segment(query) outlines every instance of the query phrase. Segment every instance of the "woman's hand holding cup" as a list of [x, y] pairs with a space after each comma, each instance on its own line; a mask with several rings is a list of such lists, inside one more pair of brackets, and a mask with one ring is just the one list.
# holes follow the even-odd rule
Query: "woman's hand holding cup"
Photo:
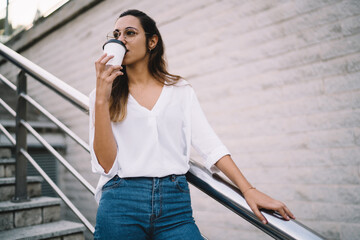
[[108, 55], [105, 53], [95, 62], [96, 74], [96, 101], [100, 103], [106, 103], [109, 101], [112, 88], [112, 84], [116, 77], [117, 77], [124, 74], [119, 70], [123, 69], [121, 65], [107, 65], [108, 61], [114, 57], [113, 55]]

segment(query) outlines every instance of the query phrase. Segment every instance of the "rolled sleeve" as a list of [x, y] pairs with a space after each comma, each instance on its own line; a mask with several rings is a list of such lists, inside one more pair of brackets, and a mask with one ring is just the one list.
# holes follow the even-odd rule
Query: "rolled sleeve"
[[198, 100], [195, 93], [192, 87], [191, 112], [191, 143], [195, 150], [201, 155], [204, 160], [204, 164], [207, 169], [212, 173], [220, 171], [214, 164], [225, 155], [230, 155], [230, 152], [218, 137], [208, 122], [202, 110]]
[[213, 150], [207, 158], [204, 163], [205, 167], [212, 173], [218, 172], [220, 171], [215, 165], [219, 159], [221, 159], [223, 156], [230, 155], [230, 153], [228, 149], [223, 145], [224, 146], [220, 146]]
[[95, 125], [94, 126], [95, 118], [95, 114], [94, 110], [95, 102], [95, 90], [94, 90], [90, 93], [89, 98], [89, 145], [91, 158], [92, 172], [100, 174], [109, 178], [111, 178], [117, 174], [119, 168], [118, 159], [119, 154], [117, 153], [115, 160], [112, 167], [109, 171], [110, 172], [106, 173], [102, 166], [99, 163], [94, 150], [93, 145], [94, 141]]

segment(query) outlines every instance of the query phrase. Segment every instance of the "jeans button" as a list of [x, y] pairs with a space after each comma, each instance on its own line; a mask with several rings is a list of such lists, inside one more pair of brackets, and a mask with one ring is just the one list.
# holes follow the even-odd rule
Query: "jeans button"
[[172, 175], [171, 180], [173, 183], [176, 179], [176, 176], [174, 175]]

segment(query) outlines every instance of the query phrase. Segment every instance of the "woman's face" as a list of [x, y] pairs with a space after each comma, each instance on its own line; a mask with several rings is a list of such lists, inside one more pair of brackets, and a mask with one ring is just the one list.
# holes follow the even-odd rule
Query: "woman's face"
[[123, 42], [128, 50], [123, 60], [122, 65], [131, 65], [137, 63], [137, 62], [146, 60], [148, 58], [147, 49], [146, 36], [144, 31], [138, 18], [133, 16], [129, 15], [119, 18], [116, 22], [114, 30], [119, 31], [120, 35], [118, 39]]

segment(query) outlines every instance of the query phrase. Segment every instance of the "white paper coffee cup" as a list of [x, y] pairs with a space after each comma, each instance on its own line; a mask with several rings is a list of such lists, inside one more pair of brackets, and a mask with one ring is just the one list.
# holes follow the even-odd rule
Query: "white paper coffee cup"
[[125, 54], [127, 50], [123, 42], [120, 41], [115, 39], [110, 39], [110, 40], [106, 42], [103, 46], [103, 50], [105, 54], [106, 52], [108, 56], [111, 55], [115, 56], [107, 62], [107, 65], [121, 65], [122, 62]]

